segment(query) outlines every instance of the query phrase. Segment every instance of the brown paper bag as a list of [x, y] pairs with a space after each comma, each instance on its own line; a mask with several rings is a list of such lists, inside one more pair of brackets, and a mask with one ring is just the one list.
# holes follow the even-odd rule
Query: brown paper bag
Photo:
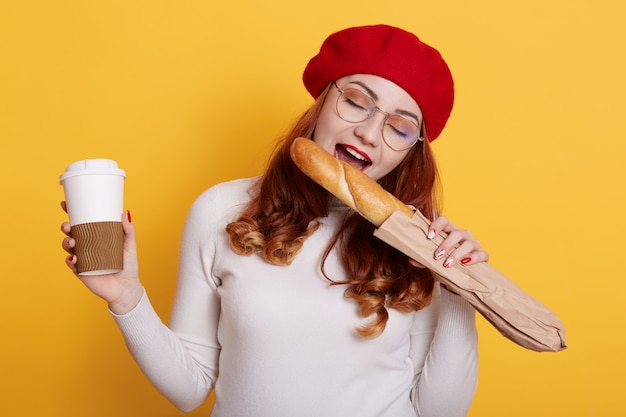
[[418, 211], [411, 219], [399, 212], [395, 212], [375, 231], [374, 235], [429, 268], [446, 288], [464, 298], [506, 337], [523, 347], [536, 351], [551, 351], [555, 352], [565, 349], [565, 333], [562, 323], [554, 314], [538, 301], [520, 289], [517, 285], [485, 262], [468, 266], [460, 264], [447, 268], [433, 259], [433, 253], [442, 240], [443, 236], [437, 236], [432, 240], [427, 239], [429, 221]]

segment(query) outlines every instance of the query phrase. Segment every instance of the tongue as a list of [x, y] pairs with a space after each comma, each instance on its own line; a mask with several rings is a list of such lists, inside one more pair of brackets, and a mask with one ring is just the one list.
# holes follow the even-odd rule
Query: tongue
[[336, 158], [347, 163], [356, 168], [362, 170], [367, 163], [362, 160], [356, 158], [346, 151], [346, 149], [342, 146], [336, 146]]

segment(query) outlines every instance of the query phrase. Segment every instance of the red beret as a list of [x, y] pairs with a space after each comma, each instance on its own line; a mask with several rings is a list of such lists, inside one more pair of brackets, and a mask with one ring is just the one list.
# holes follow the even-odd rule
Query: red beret
[[450, 70], [438, 51], [418, 39], [414, 34], [395, 27], [384, 25], [376, 25], [348, 28], [330, 35], [323, 43], [318, 54], [310, 60], [303, 74], [303, 80], [306, 90], [316, 99], [328, 84], [344, 76], [355, 74], [370, 74], [382, 77], [393, 82], [405, 90], [418, 104], [423, 114], [428, 140], [432, 141], [438, 137], [447, 122], [453, 106], [454, 96], [454, 84]]

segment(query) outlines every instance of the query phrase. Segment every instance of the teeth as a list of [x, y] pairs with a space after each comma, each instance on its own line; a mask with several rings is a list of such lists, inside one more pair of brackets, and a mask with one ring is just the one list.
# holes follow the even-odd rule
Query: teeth
[[360, 154], [354, 150], [346, 147], [347, 148], [344, 148], [348, 154], [349, 153], [352, 156], [362, 161], [367, 162], [367, 161], [364, 156]]

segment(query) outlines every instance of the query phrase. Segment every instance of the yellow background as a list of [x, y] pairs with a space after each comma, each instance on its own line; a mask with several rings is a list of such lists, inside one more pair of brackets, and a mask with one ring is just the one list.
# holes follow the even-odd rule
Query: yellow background
[[[626, 414], [626, 333], [624, 260], [626, 63], [624, 53], [626, 7], [622, 0], [430, 1], [317, 0], [308, 2], [233, 0], [227, 1], [69, 0], [0, 2], [0, 170], [2, 235], [0, 253], [0, 335], [0, 414], [8, 416], [183, 416], [155, 391], [131, 360], [104, 303], [89, 293], [64, 266], [59, 225], [66, 217], [57, 204], [64, 197], [57, 177], [71, 161], [96, 157], [114, 158], [127, 173], [126, 202], [138, 230], [141, 277], [159, 314], [167, 321], [174, 289], [179, 236], [188, 207], [200, 192], [217, 182], [261, 173], [274, 138], [311, 102], [301, 83], [301, 70], [329, 33], [347, 26], [382, 22], [405, 27], [440, 49], [456, 77], [457, 101], [448, 127], [434, 145], [444, 180], [445, 213], [456, 223], [472, 230], [491, 254], [491, 263], [558, 314], [566, 326], [569, 348], [562, 353], [537, 353], [522, 349], [502, 337], [479, 316], [481, 382], [469, 416], [617, 416]], [[188, 416], [209, 415], [209, 403]]]

